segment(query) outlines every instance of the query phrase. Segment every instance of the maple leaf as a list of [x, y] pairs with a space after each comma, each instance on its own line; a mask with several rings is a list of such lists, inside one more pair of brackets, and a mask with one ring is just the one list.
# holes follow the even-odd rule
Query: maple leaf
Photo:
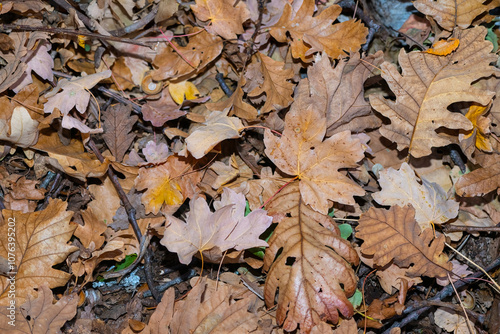
[[346, 317], [350, 317], [354, 314], [353, 305], [346, 299], [356, 291], [357, 278], [349, 263], [357, 264], [360, 260], [349, 242], [341, 238], [339, 229], [331, 217], [319, 213], [306, 204], [299, 190], [299, 182], [293, 182], [281, 190], [266, 206], [270, 215], [283, 217], [277, 226], [269, 241], [269, 247], [265, 253], [263, 269], [268, 272], [264, 293], [266, 303], [268, 307], [274, 306], [276, 290], [279, 289], [278, 304], [276, 318], [286, 331], [294, 331], [299, 323], [301, 331], [308, 333], [315, 325], [327, 320], [337, 324], [339, 312]]
[[[46, 282], [50, 288], [62, 286], [66, 284], [71, 275], [65, 272], [52, 268], [52, 266], [65, 260], [70, 253], [74, 252], [77, 248], [67, 244], [77, 226], [69, 221], [74, 213], [66, 211], [67, 203], [60, 200], [51, 200], [47, 208], [42, 211], [27, 213], [9, 210], [3, 210], [4, 222], [0, 227], [3, 232], [0, 235], [0, 255], [7, 258], [10, 249], [8, 235], [9, 222], [14, 222], [16, 230], [15, 245], [15, 264], [18, 270], [15, 275], [16, 289], [16, 301], [20, 304], [25, 301], [33, 287]], [[10, 284], [8, 278], [1, 276], [0, 281], [0, 305], [8, 305], [10, 300], [8, 296]]]
[[168, 157], [166, 162], [151, 168], [143, 167], [139, 169], [139, 174], [135, 181], [135, 186], [137, 190], [142, 190], [147, 189], [144, 193], [141, 200], [145, 206], [148, 213], [152, 212], [156, 215], [161, 209], [169, 211], [175, 210], [183, 203], [186, 198], [190, 198], [194, 195], [196, 184], [201, 180], [201, 174], [197, 172], [185, 174], [193, 169], [193, 165], [191, 160], [176, 155], [172, 155]]
[[257, 57], [260, 61], [261, 69], [264, 80], [263, 83], [248, 93], [248, 97], [255, 97], [265, 93], [266, 95], [266, 101], [264, 105], [260, 110], [261, 114], [267, 113], [273, 110], [289, 106], [293, 101], [292, 96], [294, 85], [288, 81], [294, 76], [292, 68], [284, 69], [285, 64], [282, 62], [276, 61], [259, 52]]
[[[203, 29], [199, 28], [194, 28], [192, 32], [195, 36], [190, 36], [189, 43], [185, 46], [178, 45], [175, 41], [170, 41], [177, 47], [175, 52], [169, 44], [160, 50], [154, 59], [153, 64], [157, 69], [152, 72], [152, 78], [156, 81], [160, 81], [182, 77], [187, 77], [194, 73], [200, 72], [205, 67], [213, 61], [221, 52], [223, 48], [222, 38], [209, 33]], [[185, 61], [189, 60], [190, 64]]]
[[414, 2], [415, 8], [424, 14], [432, 17], [443, 28], [448, 31], [452, 31], [457, 26], [462, 29], [466, 29], [472, 24], [476, 25], [483, 21], [490, 22], [486, 19], [491, 15], [487, 15], [477, 22], [473, 22], [477, 17], [494, 8], [500, 6], [500, 1], [498, 0], [489, 1], [481, 0], [467, 0], [463, 1], [449, 0], [418, 0]]
[[270, 226], [272, 218], [266, 215], [264, 210], [255, 210], [246, 216], [244, 215], [246, 204], [244, 194], [239, 194], [228, 188], [224, 188], [221, 200], [214, 202], [215, 212], [211, 212], [206, 200], [202, 198], [198, 198], [190, 202], [190, 211], [187, 216], [186, 223], [172, 216], [167, 216], [167, 225], [164, 236], [160, 242], [171, 251], [178, 254], [180, 262], [184, 264], [190, 264], [193, 255], [199, 252], [203, 253], [212, 250], [217, 247], [220, 254], [229, 249], [242, 250], [254, 247], [266, 247], [267, 243], [258, 237]]
[[338, 171], [342, 168], [353, 168], [357, 166], [357, 162], [364, 158], [364, 149], [359, 139], [352, 136], [349, 131], [340, 132], [324, 140], [326, 129], [326, 119], [324, 114], [310, 106], [305, 110], [301, 110], [295, 103], [285, 117], [285, 128], [280, 139], [266, 129], [264, 141], [266, 147], [265, 153], [276, 165], [284, 173], [295, 176], [300, 180], [300, 190], [303, 201], [317, 211], [327, 215], [330, 205], [328, 200], [345, 204], [354, 204], [353, 195], [363, 196], [364, 191], [360, 186]]
[[[79, 298], [76, 293], [63, 296], [54, 303], [54, 297], [52, 291], [45, 283], [38, 288], [38, 294], [37, 298], [33, 298], [30, 294], [27, 299], [20, 307], [16, 307], [14, 315], [7, 307], [0, 307], [0, 329], [4, 333], [18, 334], [29, 333], [62, 333], [61, 329], [66, 322], [70, 320], [76, 315]], [[12, 326], [10, 314], [15, 316], [15, 326]], [[36, 293], [32, 287], [31, 293]]]
[[442, 224], [457, 216], [459, 208], [459, 203], [452, 200], [447, 200], [446, 192], [438, 184], [422, 179], [422, 184], [418, 183], [415, 173], [405, 161], [398, 171], [391, 168], [381, 171], [380, 174], [379, 183], [382, 189], [380, 192], [373, 194], [373, 198], [380, 204], [389, 206], [396, 205], [403, 206], [410, 203], [416, 211], [415, 219], [422, 229], [430, 227], [430, 224]]
[[407, 268], [406, 273], [411, 277], [424, 275], [430, 277], [444, 277], [453, 270], [446, 254], [442, 253], [446, 236], [442, 235], [434, 239], [432, 228], [421, 230], [415, 218], [415, 211], [411, 205], [403, 207], [395, 205], [388, 210], [373, 208], [361, 215], [355, 236], [365, 240], [361, 247], [362, 254], [373, 255], [374, 263], [379, 266], [384, 266], [393, 260], [395, 264], [402, 268]]
[[402, 49], [399, 56], [399, 62], [403, 70], [403, 77], [398, 72], [396, 66], [386, 62], [381, 65], [382, 75], [396, 96], [396, 101], [389, 100], [379, 95], [370, 95], [370, 102], [373, 108], [391, 120], [391, 124], [384, 124], [380, 130], [381, 135], [398, 144], [398, 150], [409, 149], [409, 154], [417, 158], [430, 155], [432, 147], [438, 147], [447, 145], [453, 142], [448, 138], [435, 132], [440, 127], [469, 130], [473, 128], [471, 123], [463, 114], [447, 111], [448, 106], [453, 103], [463, 101], [470, 101], [486, 106], [491, 100], [493, 92], [477, 89], [471, 86], [471, 82], [498, 72], [490, 63], [496, 60], [496, 56], [490, 53], [492, 46], [491, 42], [483, 40], [487, 30], [482, 27], [476, 27], [462, 32], [460, 45], [455, 52], [445, 57], [419, 52], [413, 52], [407, 53]]
[[204, 28], [211, 34], [217, 34], [228, 40], [237, 38], [237, 34], [244, 33], [243, 24], [250, 16], [245, 3], [239, 1], [235, 7], [233, 0], [196, 0], [196, 5], [191, 5], [191, 8], [196, 16], [200, 21], [210, 21], [210, 24]]
[[293, 58], [299, 58], [306, 63], [311, 61], [311, 55], [316, 52], [324, 52], [334, 59], [348, 55], [349, 52], [356, 52], [365, 41], [368, 30], [362, 23], [354, 20], [347, 21], [333, 25], [332, 24], [341, 12], [341, 7], [337, 5], [332, 5], [323, 10], [317, 17], [312, 16], [315, 10], [315, 5], [314, 0], [305, 0], [293, 20], [292, 18], [293, 12], [292, 7], [288, 2], [284, 8], [283, 13], [280, 19], [270, 30], [270, 34], [279, 42], [283, 43], [288, 42], [287, 31], [292, 38], [291, 47]]
[[207, 118], [203, 126], [196, 128], [186, 139], [187, 148], [192, 155], [197, 159], [200, 159], [219, 143], [225, 139], [236, 138], [240, 138], [240, 130], [244, 127], [240, 119], [236, 117], [227, 117], [228, 109], [223, 112], [213, 110]]
[[138, 119], [137, 115], [129, 115], [132, 109], [131, 106], [126, 106], [122, 104], [118, 104], [118, 105], [110, 107], [103, 116], [104, 120], [104, 130], [103, 139], [117, 161], [122, 161], [125, 154], [128, 150], [135, 138], [135, 134], [131, 133], [133, 126]]

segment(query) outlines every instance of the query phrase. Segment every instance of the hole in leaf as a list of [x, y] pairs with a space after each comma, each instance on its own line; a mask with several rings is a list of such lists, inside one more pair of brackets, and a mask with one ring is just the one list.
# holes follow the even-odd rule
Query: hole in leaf
[[295, 257], [287, 257], [285, 265], [286, 264], [288, 266], [292, 266], [294, 263], [296, 259]]

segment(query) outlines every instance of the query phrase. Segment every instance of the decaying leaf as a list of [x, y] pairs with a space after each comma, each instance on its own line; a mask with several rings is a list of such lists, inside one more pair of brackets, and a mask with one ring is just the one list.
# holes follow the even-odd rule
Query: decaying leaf
[[0, 140], [4, 140], [20, 147], [27, 147], [35, 145], [38, 139], [38, 122], [32, 119], [26, 108], [21, 106], [19, 107], [15, 107], [10, 118], [10, 122], [0, 118]]
[[403, 76], [398, 72], [396, 66], [386, 62], [381, 65], [383, 78], [387, 81], [391, 89], [396, 94], [396, 101], [390, 100], [378, 95], [370, 95], [371, 106], [390, 120], [391, 124], [381, 126], [380, 133], [390, 140], [398, 144], [398, 150], [409, 149], [409, 154], [417, 158], [426, 156], [431, 154], [431, 148], [448, 145], [452, 142], [449, 138], [435, 131], [441, 127], [452, 129], [472, 130], [472, 123], [461, 113], [447, 111], [448, 106], [453, 103], [463, 101], [471, 101], [485, 106], [492, 100], [493, 92], [478, 89], [471, 87], [471, 83], [482, 77], [486, 77], [498, 71], [489, 64], [497, 58], [491, 52], [492, 46], [491, 42], [483, 40], [487, 30], [482, 27], [476, 27], [462, 32], [460, 45], [454, 53], [444, 57], [418, 52], [406, 53], [403, 49], [399, 56], [399, 61], [403, 71]]
[[[35, 288], [30, 287], [30, 294], [25, 302], [20, 307], [15, 309], [13, 313], [5, 307], [0, 307], [0, 330], [4, 333], [17, 334], [40, 333], [61, 333], [61, 329], [66, 322], [70, 320], [76, 315], [79, 298], [76, 293], [63, 296], [55, 303], [53, 294], [48, 286], [45, 284], [37, 288], [38, 292], [38, 298], [33, 298], [32, 294], [36, 294]], [[15, 321], [11, 322], [13, 318]]]
[[227, 117], [228, 110], [223, 112], [217, 111], [212, 111], [210, 115], [208, 116], [204, 125], [198, 128], [190, 134], [186, 140], [187, 148], [192, 155], [197, 159], [200, 159], [219, 143], [225, 139], [236, 138], [240, 138], [240, 130], [244, 127], [240, 119], [236, 117]]
[[[473, 23], [476, 25], [482, 21], [474, 22], [477, 17], [500, 5], [500, 1], [496, 0], [491, 1], [479, 0], [468, 0], [464, 1], [448, 0], [418, 0], [414, 2], [415, 8], [421, 12], [431, 17], [438, 22], [441, 27], [448, 31], [452, 31], [457, 26], [462, 29], [466, 29]], [[484, 21], [487, 18], [483, 18]]]
[[228, 115], [234, 115], [244, 119], [253, 120], [257, 117], [257, 110], [251, 105], [243, 101], [244, 91], [243, 93], [242, 87], [246, 82], [245, 78], [243, 77], [239, 80], [238, 85], [232, 95], [228, 99], [220, 101], [213, 103], [206, 103], [208, 110], [224, 110], [229, 109], [230, 111]]
[[431, 54], [441, 56], [446, 56], [457, 49], [459, 45], [459, 39], [455, 38], [451, 38], [447, 40], [440, 40], [433, 44], [433, 46], [424, 52]]
[[103, 138], [117, 161], [121, 162], [125, 154], [136, 137], [131, 131], [133, 126], [138, 119], [137, 115], [130, 115], [131, 107], [120, 104], [115, 106], [110, 107], [105, 114], [104, 131]]
[[328, 216], [315, 211], [303, 200], [297, 181], [283, 188], [266, 207], [271, 215], [281, 216], [282, 218], [269, 241], [269, 248], [265, 251], [264, 268], [268, 273], [264, 293], [267, 307], [274, 306], [276, 290], [279, 289], [278, 304], [276, 318], [286, 331], [294, 331], [299, 323], [301, 331], [307, 333], [316, 325], [323, 321], [338, 322], [339, 312], [346, 317], [350, 317], [354, 314], [353, 305], [346, 299], [356, 291], [357, 278], [350, 264], [356, 265], [359, 261], [356, 252], [346, 240], [341, 238], [339, 229], [334, 221]]
[[267, 243], [258, 237], [270, 226], [272, 218], [266, 215], [265, 210], [254, 210], [248, 216], [243, 215], [246, 207], [244, 195], [239, 194], [228, 188], [224, 188], [221, 200], [214, 202], [215, 212], [211, 211], [205, 199], [198, 198], [190, 202], [190, 211], [187, 216], [186, 223], [172, 216], [167, 216], [167, 225], [164, 236], [161, 241], [170, 251], [178, 254], [180, 262], [184, 264], [189, 264], [196, 253], [201, 253], [218, 248], [218, 253], [222, 254], [226, 250], [230, 249], [241, 250], [256, 247], [266, 247]]
[[345, 56], [350, 52], [355, 52], [359, 50], [360, 46], [364, 43], [368, 30], [360, 21], [351, 20], [333, 25], [332, 24], [341, 12], [341, 8], [337, 5], [332, 5], [328, 7], [315, 17], [313, 15], [315, 8], [314, 0], [305, 0], [293, 19], [292, 17], [294, 13], [291, 5], [287, 3], [284, 8], [283, 13], [280, 19], [270, 30], [271, 35], [279, 42], [288, 42], [288, 32], [292, 38], [291, 47], [293, 58], [299, 58], [306, 63], [312, 61], [312, 54], [316, 52], [325, 52], [330, 57], [334, 59]]
[[398, 171], [391, 168], [381, 171], [379, 181], [382, 191], [373, 194], [373, 198], [381, 205], [396, 205], [403, 206], [410, 203], [416, 212], [414, 217], [422, 229], [430, 227], [430, 224], [442, 224], [457, 216], [459, 208], [459, 203], [452, 200], [447, 200], [446, 192], [437, 184], [421, 179], [422, 184], [419, 183], [413, 170], [405, 161]]
[[451, 271], [452, 266], [446, 254], [442, 253], [444, 246], [444, 234], [434, 239], [432, 228], [421, 229], [415, 219], [415, 210], [409, 205], [402, 207], [395, 205], [388, 210], [372, 208], [361, 216], [358, 227], [356, 236], [364, 240], [360, 250], [366, 255], [372, 255], [375, 265], [384, 266], [393, 260], [396, 265], [403, 268], [408, 268], [406, 271], [409, 276], [445, 277]]
[[[0, 228], [4, 232], [0, 233], [0, 256], [8, 257], [9, 249], [13, 249], [9, 245], [8, 234], [9, 222], [14, 222], [16, 231], [14, 252], [17, 269], [17, 274], [15, 274], [16, 300], [19, 304], [24, 303], [33, 287], [46, 283], [51, 288], [65, 285], [71, 275], [63, 271], [51, 267], [65, 260], [70, 253], [74, 252], [77, 248], [67, 244], [77, 226], [69, 222], [74, 213], [66, 211], [67, 203], [57, 200], [51, 200], [45, 210], [32, 213], [22, 213], [10, 210], [3, 210], [4, 221]], [[6, 277], [0, 276], [0, 305], [4, 306], [9, 304], [8, 294], [10, 286], [10, 282]]]
[[434, 317], [436, 325], [448, 332], [452, 332], [455, 334], [475, 334], [477, 330], [474, 330], [474, 333], [471, 333], [468, 327], [466, 322], [466, 318], [461, 315], [457, 314], [453, 311], [443, 308], [439, 308], [434, 312]]

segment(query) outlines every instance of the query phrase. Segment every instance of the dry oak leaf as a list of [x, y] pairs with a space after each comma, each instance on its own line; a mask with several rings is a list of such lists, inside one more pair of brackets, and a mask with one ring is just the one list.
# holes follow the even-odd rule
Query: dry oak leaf
[[191, 5], [191, 8], [197, 18], [201, 21], [210, 21], [209, 25], [204, 28], [211, 34], [217, 34], [226, 39], [236, 39], [238, 34], [242, 34], [244, 30], [242, 25], [246, 20], [250, 18], [250, 14], [244, 2], [237, 2], [237, 6], [233, 6], [236, 2], [232, 0], [196, 0], [196, 5]]
[[213, 110], [207, 118], [203, 126], [197, 128], [186, 138], [187, 150], [197, 159], [199, 159], [206, 155], [216, 145], [225, 139], [238, 138], [240, 137], [240, 130], [244, 127], [240, 119], [236, 117], [227, 117], [228, 111], [227, 108], [224, 112]]
[[[232, 285], [205, 278], [194, 277], [191, 281], [193, 288], [185, 299], [174, 302], [175, 296], [174, 291], [167, 290], [158, 308], [152, 316], [149, 325], [140, 334], [154, 334], [175, 333], [180, 334], [203, 333], [218, 333], [222, 334], [243, 333], [262, 333], [258, 329], [259, 316], [249, 309], [260, 306], [254, 294], [249, 291], [242, 293]], [[165, 316], [160, 321], [159, 316], [154, 316], [157, 312]], [[166, 305], [174, 305], [173, 316], [171, 306]], [[130, 331], [123, 334], [136, 333]]]
[[146, 213], [152, 213], [156, 214], [161, 210], [165, 213], [172, 213], [184, 202], [186, 198], [191, 198], [196, 192], [196, 186], [201, 179], [201, 172], [192, 172], [193, 168], [193, 162], [189, 159], [176, 155], [172, 155], [167, 158], [166, 162], [150, 168], [143, 167], [139, 169], [139, 174], [135, 181], [135, 186], [137, 190], [142, 190], [147, 189], [144, 193], [141, 200], [146, 209]]
[[[185, 46], [178, 45], [174, 40], [170, 41], [176, 46], [177, 52], [166, 42], [164, 48], [160, 50], [153, 61], [153, 65], [157, 68], [152, 74], [153, 79], [156, 81], [170, 80], [181, 77], [186, 77], [199, 72], [212, 61], [219, 56], [223, 48], [222, 38], [209, 33], [203, 29], [194, 27], [193, 31], [186, 31], [186, 33], [197, 33], [189, 38], [189, 43]], [[185, 61], [189, 60], [190, 64]]]
[[447, 111], [448, 106], [454, 103], [464, 101], [475, 102], [482, 105], [487, 105], [495, 93], [471, 87], [471, 83], [481, 78], [486, 77], [498, 72], [490, 63], [496, 61], [497, 57], [490, 52], [493, 46], [490, 42], [484, 40], [487, 30], [483, 27], [476, 27], [461, 32], [461, 43], [455, 52], [445, 57], [419, 52], [413, 52], [407, 53], [402, 49], [399, 56], [399, 62], [403, 70], [403, 75], [399, 74], [395, 65], [385, 62], [381, 65], [382, 75], [396, 96], [396, 101], [384, 98], [380, 95], [370, 95], [370, 102], [372, 107], [390, 120], [392, 124], [385, 124], [380, 128], [380, 133], [390, 140], [398, 144], [398, 150], [409, 149], [409, 154], [417, 158], [430, 155], [432, 147], [440, 147], [453, 143], [450, 139], [436, 132], [439, 127], [451, 129], [472, 130], [472, 123], [461, 113]]
[[456, 217], [459, 209], [459, 203], [452, 200], [447, 200], [447, 195], [443, 188], [437, 184], [423, 179], [421, 180], [422, 184], [419, 183], [413, 170], [405, 161], [397, 172], [393, 167], [380, 172], [379, 183], [382, 189], [381, 191], [373, 194], [373, 197], [379, 204], [389, 206], [396, 205], [403, 206], [410, 203], [416, 211], [415, 218], [421, 228], [426, 229], [432, 224], [436, 224], [440, 225]]
[[424, 14], [430, 16], [443, 28], [448, 31], [452, 31], [457, 26], [462, 29], [466, 29], [472, 24], [477, 25], [483, 21], [488, 21], [491, 16], [487, 14], [478, 22], [473, 22], [477, 17], [481, 16], [485, 13], [494, 8], [500, 6], [500, 1], [498, 0], [489, 1], [485, 0], [418, 0], [413, 3], [414, 7]]
[[164, 236], [160, 243], [167, 247], [170, 252], [177, 252], [180, 262], [187, 265], [191, 262], [192, 256], [199, 252], [206, 257], [210, 256], [209, 252], [217, 247], [219, 255], [228, 249], [242, 250], [254, 247], [266, 247], [267, 243], [258, 237], [270, 226], [272, 218], [266, 215], [265, 210], [255, 210], [246, 216], [244, 214], [246, 204], [244, 194], [239, 194], [228, 188], [224, 188], [221, 200], [214, 202], [215, 212], [211, 212], [206, 200], [200, 197], [190, 202], [190, 210], [187, 216], [186, 222], [167, 214], [167, 222]]
[[270, 34], [279, 42], [284, 43], [288, 42], [288, 32], [292, 39], [291, 46], [292, 54], [294, 58], [299, 58], [306, 63], [312, 60], [311, 55], [316, 52], [325, 52], [330, 57], [334, 59], [348, 55], [351, 52], [357, 52], [366, 39], [369, 30], [359, 21], [351, 20], [333, 25], [332, 24], [341, 12], [341, 7], [337, 5], [332, 5], [323, 10], [318, 16], [313, 17], [315, 9], [315, 4], [314, 0], [305, 0], [296, 15], [292, 18], [294, 12], [291, 5], [287, 3], [284, 8], [283, 13], [280, 19], [270, 30]]
[[257, 58], [259, 59], [261, 71], [264, 79], [263, 83], [248, 93], [248, 97], [256, 97], [266, 93], [266, 100], [264, 105], [260, 110], [260, 114], [268, 113], [274, 110], [288, 107], [293, 101], [292, 97], [294, 86], [291, 82], [287, 81], [292, 79], [294, 75], [293, 69], [284, 69], [285, 63], [273, 60], [273, 59], [259, 52]]
[[497, 141], [492, 141], [493, 153], [483, 152], [476, 153], [476, 159], [482, 167], [460, 177], [455, 185], [455, 190], [458, 195], [466, 197], [481, 196], [500, 188], [500, 152], [499, 154], [500, 146]]
[[442, 235], [434, 239], [433, 230], [429, 228], [422, 230], [415, 219], [415, 210], [409, 205], [402, 207], [395, 205], [388, 210], [381, 209], [372, 207], [368, 212], [362, 214], [356, 229], [356, 236], [364, 240], [361, 249], [362, 253], [368, 256], [373, 256], [374, 263], [379, 266], [384, 266], [392, 261], [401, 268], [406, 268], [406, 274], [411, 277], [417, 276], [444, 277], [452, 271], [452, 264], [448, 262], [447, 254], [442, 253], [446, 236]]
[[[294, 103], [301, 103], [305, 106], [314, 103], [320, 110], [325, 110], [328, 136], [340, 131], [349, 130], [353, 132], [361, 132], [370, 127], [377, 128], [378, 124], [370, 125], [365, 116], [379, 120], [375, 115], [371, 114], [371, 107], [364, 97], [364, 83], [369, 77], [373, 76], [377, 66], [383, 61], [383, 52], [380, 51], [361, 60], [357, 53], [351, 55], [349, 59], [340, 60], [334, 69], [325, 53], [316, 57], [314, 65], [308, 69], [308, 81], [302, 80], [302, 85], [309, 84], [305, 92], [297, 90]], [[357, 119], [361, 119], [362, 128], [354, 128]]]
[[264, 141], [266, 147], [265, 152], [281, 171], [289, 175], [296, 176], [300, 181], [301, 200], [317, 211], [327, 215], [331, 200], [343, 204], [355, 204], [353, 196], [362, 196], [365, 192], [361, 187], [344, 175], [340, 173], [338, 169], [349, 168], [354, 168], [358, 166], [357, 162], [363, 159], [365, 150], [359, 138], [353, 137], [349, 131], [343, 131], [325, 139], [326, 127], [326, 121], [325, 114], [311, 106], [304, 110], [294, 104], [285, 117], [285, 128], [280, 138], [274, 135], [270, 130], [266, 130]]
[[48, 286], [44, 284], [38, 288], [38, 298], [32, 298], [31, 293], [36, 293], [32, 287], [27, 300], [15, 310], [15, 321], [11, 323], [9, 315], [13, 315], [4, 307], [0, 308], [0, 329], [1, 333], [18, 334], [58, 333], [62, 333], [61, 329], [66, 322], [70, 320], [76, 315], [79, 298], [76, 293], [63, 296], [54, 303], [54, 297], [52, 292]]
[[305, 203], [299, 190], [299, 182], [295, 181], [282, 189], [266, 207], [270, 215], [283, 217], [277, 226], [269, 241], [269, 248], [265, 251], [264, 270], [268, 272], [264, 293], [266, 305], [271, 308], [275, 303], [276, 290], [279, 289], [278, 306], [276, 317], [278, 324], [282, 324], [285, 331], [294, 331], [299, 324], [301, 332], [309, 333], [314, 326], [324, 321], [330, 321], [335, 324], [339, 321], [339, 312], [345, 317], [351, 317], [354, 313], [353, 305], [346, 299], [356, 291], [357, 277], [350, 264], [358, 265], [359, 261], [357, 254], [348, 241], [341, 238], [339, 229], [331, 217], [317, 212]]
[[[17, 274], [15, 274], [16, 293], [16, 303], [22, 304], [33, 287], [45, 283], [51, 288], [62, 286], [66, 284], [71, 275], [65, 272], [51, 268], [55, 265], [65, 260], [68, 255], [78, 249], [67, 243], [75, 231], [76, 225], [70, 222], [73, 212], [66, 211], [67, 203], [60, 200], [50, 200], [49, 205], [42, 211], [27, 213], [9, 210], [2, 210], [4, 221], [0, 228], [0, 255], [7, 258], [9, 253], [15, 253], [15, 263], [17, 267]], [[0, 280], [0, 305], [7, 305], [9, 301], [8, 294], [10, 285], [8, 279], [2, 276]], [[16, 236], [13, 241], [8, 238], [8, 229], [13, 227], [14, 223]]]

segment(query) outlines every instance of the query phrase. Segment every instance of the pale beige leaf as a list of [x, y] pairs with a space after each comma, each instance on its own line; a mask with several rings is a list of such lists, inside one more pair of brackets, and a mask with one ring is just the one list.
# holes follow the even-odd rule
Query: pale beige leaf
[[489, 1], [483, 0], [418, 0], [414, 2], [415, 8], [421, 12], [432, 17], [443, 28], [448, 31], [452, 31], [457, 26], [462, 29], [468, 28], [474, 21], [477, 17], [500, 5], [500, 1], [498, 0]]
[[[448, 332], [452, 332], [455, 334], [475, 334], [476, 332], [474, 329], [474, 333], [470, 333], [466, 321], [465, 317], [456, 313], [453, 311], [443, 308], [438, 308], [434, 314], [434, 320], [436, 325]], [[472, 327], [475, 326], [471, 323]]]
[[[32, 288], [27, 300], [15, 310], [14, 314], [3, 306], [0, 309], [0, 329], [1, 333], [18, 334], [58, 333], [62, 333], [61, 329], [66, 322], [70, 320], [76, 315], [79, 298], [76, 292], [62, 297], [54, 304], [54, 297], [50, 288], [46, 285], [41, 285], [38, 289], [38, 297], [34, 299], [31, 295], [37, 292]], [[16, 321], [9, 323], [11, 319], [8, 315], [14, 315]]]
[[266, 207], [271, 215], [284, 216], [276, 228], [269, 242], [269, 248], [265, 251], [264, 268], [268, 273], [264, 293], [266, 303], [268, 307], [274, 306], [276, 290], [279, 290], [276, 318], [286, 331], [294, 331], [299, 324], [301, 331], [308, 333], [315, 325], [328, 320], [335, 324], [339, 319], [339, 312], [346, 317], [351, 317], [354, 313], [353, 307], [347, 298], [355, 292], [357, 284], [357, 278], [350, 264], [357, 265], [359, 258], [349, 242], [340, 237], [340, 232], [335, 222], [328, 216], [315, 211], [305, 203], [299, 190], [299, 182], [295, 181], [282, 189]]
[[[78, 249], [67, 243], [75, 231], [76, 225], [69, 222], [74, 212], [66, 211], [67, 203], [60, 200], [51, 200], [45, 210], [32, 213], [22, 213], [10, 210], [3, 210], [4, 223], [0, 227], [3, 232], [0, 235], [0, 255], [7, 258], [12, 251], [8, 237], [8, 222], [14, 222], [16, 232], [14, 252], [17, 271], [15, 275], [16, 289], [16, 300], [19, 305], [25, 301], [29, 292], [36, 286], [46, 283], [51, 288], [62, 286], [66, 284], [71, 275], [65, 272], [51, 268], [55, 265], [65, 260], [68, 255]], [[8, 294], [10, 285], [6, 277], [1, 276], [0, 281], [0, 305], [7, 305], [9, 301]]]
[[356, 229], [356, 237], [365, 240], [361, 247], [362, 254], [373, 256], [374, 264], [382, 267], [392, 261], [401, 268], [407, 268], [406, 273], [411, 276], [445, 277], [453, 268], [446, 254], [442, 253], [444, 246], [444, 234], [434, 239], [433, 230], [429, 228], [422, 231], [415, 219], [415, 210], [409, 205], [402, 207], [395, 205], [388, 210], [380, 209], [372, 207], [369, 211], [363, 214]]
[[198, 128], [186, 138], [187, 148], [192, 155], [197, 159], [201, 158], [209, 152], [216, 145], [225, 139], [236, 138], [240, 138], [240, 130], [244, 127], [240, 119], [236, 117], [227, 117], [227, 110], [223, 112], [213, 110], [204, 124], [205, 125]]
[[476, 27], [461, 32], [460, 45], [454, 53], [444, 57], [416, 51], [408, 53], [402, 49], [399, 56], [399, 62], [403, 70], [403, 76], [398, 72], [397, 67], [387, 62], [381, 65], [382, 75], [396, 96], [396, 102], [378, 95], [370, 95], [370, 102], [372, 107], [390, 120], [391, 124], [384, 124], [380, 130], [381, 135], [398, 144], [398, 150], [409, 149], [409, 154], [417, 158], [430, 155], [433, 147], [445, 146], [453, 142], [449, 138], [437, 132], [438, 128], [458, 129], [469, 130], [473, 128], [471, 123], [462, 113], [452, 112], [446, 109], [453, 103], [464, 101], [487, 105], [495, 93], [471, 87], [471, 83], [483, 77], [489, 76], [498, 71], [490, 63], [496, 61], [497, 56], [491, 53], [492, 45], [489, 41], [485, 41], [486, 27]]
[[0, 140], [4, 140], [21, 147], [28, 147], [36, 144], [38, 137], [38, 122], [32, 119], [26, 108], [21, 106], [19, 107], [15, 107], [13, 111], [9, 122], [6, 120], [0, 120]]
[[442, 224], [457, 216], [459, 207], [459, 203], [452, 200], [447, 200], [447, 196], [445, 191], [438, 184], [429, 182], [424, 179], [421, 180], [422, 184], [420, 184], [412, 168], [405, 161], [397, 172], [392, 168], [386, 169], [380, 172], [379, 183], [382, 189], [380, 192], [373, 194], [373, 197], [379, 204], [389, 206], [395, 205], [404, 206], [410, 203], [416, 211], [415, 218], [422, 229], [431, 227], [431, 224]]

